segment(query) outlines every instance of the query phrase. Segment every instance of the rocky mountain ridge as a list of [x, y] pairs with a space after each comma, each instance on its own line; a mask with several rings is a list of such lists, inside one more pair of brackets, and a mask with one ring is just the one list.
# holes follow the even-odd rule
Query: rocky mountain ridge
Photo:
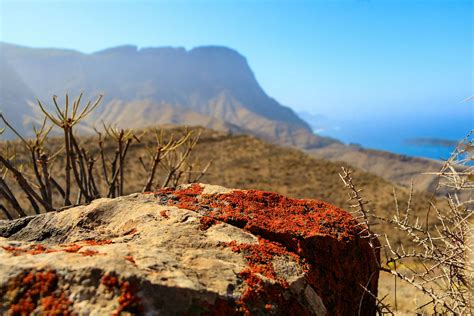
[[[226, 47], [212, 46], [197, 47], [188, 51], [182, 48], [163, 47], [159, 48], [138, 48], [134, 46], [123, 46], [108, 49], [91, 54], [84, 54], [76, 51], [56, 49], [37, 49], [4, 43], [0, 43], [0, 61], [14, 70], [36, 97], [49, 104], [52, 95], [62, 96], [66, 91], [75, 96], [82, 91], [86, 93], [85, 98], [92, 98], [101, 93], [106, 94], [101, 110], [107, 112], [109, 107], [119, 106], [124, 115], [134, 113], [136, 108], [145, 106], [153, 112], [158, 113], [161, 105], [165, 104], [175, 112], [174, 116], [181, 124], [185, 123], [187, 116], [203, 115], [227, 124], [231, 124], [269, 140], [302, 147], [318, 147], [335, 141], [330, 139], [314, 135], [307, 123], [300, 119], [290, 108], [283, 106], [265, 93], [258, 83], [245, 58], [237, 52]], [[155, 125], [155, 121], [148, 115], [135, 116], [135, 123], [142, 127]], [[4, 112], [8, 115], [13, 115], [16, 105], [6, 102], [1, 105]], [[95, 119], [99, 116], [119, 125], [126, 125], [127, 121], [115, 121], [115, 116], [108, 117], [99, 110]], [[25, 89], [18, 88], [15, 94], [19, 101], [30, 98], [24, 94]], [[0, 74], [0, 80], [5, 85], [10, 85], [9, 76]], [[214, 127], [211, 123], [205, 127]]]

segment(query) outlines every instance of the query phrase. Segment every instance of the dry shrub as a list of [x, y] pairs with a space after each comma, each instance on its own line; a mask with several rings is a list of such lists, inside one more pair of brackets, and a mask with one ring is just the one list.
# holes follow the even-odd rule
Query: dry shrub
[[[396, 212], [391, 218], [376, 216], [363, 199], [361, 192], [354, 183], [350, 170], [343, 168], [341, 177], [350, 194], [356, 216], [365, 227], [364, 238], [370, 239], [372, 247], [379, 247], [384, 256], [379, 263], [379, 271], [393, 275], [395, 281], [404, 282], [424, 295], [425, 301], [420, 303], [415, 312], [420, 313], [428, 311], [435, 314], [448, 314], [471, 315], [473, 311], [473, 260], [473, 223], [472, 218], [474, 202], [473, 196], [474, 188], [474, 131], [471, 131], [455, 150], [439, 171], [432, 173], [438, 176], [438, 183], [432, 199], [428, 204], [423, 217], [412, 215], [411, 210], [411, 197], [408, 201], [405, 209], [401, 209], [394, 189], [395, 206]], [[375, 234], [373, 227], [383, 221], [405, 234], [406, 238], [398, 245], [394, 245], [386, 234]], [[395, 306], [389, 306], [385, 301], [386, 297], [377, 298], [379, 314], [392, 314], [398, 310], [395, 286]], [[446, 207], [440, 208], [433, 202], [436, 195], [442, 192], [447, 200]], [[379, 238], [381, 245], [374, 241]]]
[[[19, 139], [22, 147], [18, 148], [18, 142], [1, 142], [0, 155], [0, 210], [7, 219], [25, 216], [32, 211], [37, 214], [83, 204], [101, 197], [113, 198], [124, 194], [128, 182], [126, 170], [130, 169], [128, 155], [134, 144], [141, 143], [140, 137], [132, 130], [119, 128], [104, 123], [101, 131], [96, 129], [96, 140], [87, 139], [82, 144], [75, 130], [101, 102], [102, 96], [81, 106], [82, 93], [71, 103], [66, 93], [64, 106], [60, 105], [56, 96], [53, 97], [53, 107], [44, 106], [38, 99], [38, 105], [44, 115], [44, 119], [40, 127], [33, 126], [34, 138], [23, 137], [0, 112], [0, 118], [4, 123]], [[143, 191], [150, 191], [162, 186], [176, 186], [181, 183], [197, 181], [206, 173], [210, 162], [201, 169], [193, 162], [192, 152], [199, 140], [200, 133], [187, 129], [179, 136], [169, 135], [165, 138], [162, 131], [154, 130], [155, 136], [154, 142], [149, 145], [149, 157], [139, 157], [147, 175], [143, 184]], [[63, 135], [61, 139], [48, 136], [56, 129]], [[157, 184], [157, 173], [160, 168], [164, 182]], [[0, 135], [6, 130], [0, 128]]]

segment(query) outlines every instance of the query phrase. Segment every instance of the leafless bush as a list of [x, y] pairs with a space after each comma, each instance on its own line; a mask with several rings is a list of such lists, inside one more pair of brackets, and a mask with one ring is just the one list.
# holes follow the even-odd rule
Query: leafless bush
[[[126, 158], [133, 142], [140, 143], [140, 137], [135, 135], [134, 130], [122, 129], [104, 123], [102, 131], [96, 130], [98, 148], [93, 148], [90, 142], [86, 145], [81, 143], [76, 134], [76, 128], [101, 102], [102, 96], [98, 97], [94, 102], [90, 101], [81, 106], [82, 93], [73, 102], [69, 102], [69, 97], [66, 93], [64, 106], [59, 105], [57, 96], [53, 97], [53, 111], [38, 100], [38, 105], [44, 115], [44, 119], [39, 127], [33, 126], [34, 138], [25, 138], [0, 112], [0, 119], [18, 138], [29, 156], [25, 163], [17, 161], [17, 155], [6, 142], [2, 142], [0, 154], [0, 210], [7, 219], [26, 216], [30, 209], [36, 214], [90, 202], [98, 197], [114, 197], [123, 195], [125, 191], [124, 187], [127, 183], [125, 170], [129, 162]], [[193, 135], [193, 131], [187, 130], [184, 135], [176, 139], [172, 136], [166, 140], [162, 132], [155, 129], [154, 143], [148, 149], [150, 158], [140, 158], [140, 162], [144, 167], [148, 175], [142, 191], [151, 191], [160, 186], [155, 185], [159, 169], [165, 170], [163, 186], [176, 185], [183, 182], [199, 180], [207, 170], [209, 163], [197, 176], [191, 177], [192, 163], [191, 154], [199, 139], [200, 134]], [[57, 127], [63, 133], [62, 142], [53, 152], [48, 144], [50, 132]], [[19, 195], [25, 196], [30, 205], [22, 205]], [[54, 171], [53, 167], [57, 159], [61, 165], [59, 170]], [[183, 177], [185, 168], [189, 169], [188, 178]], [[76, 194], [73, 204], [72, 194]], [[0, 129], [1, 135], [6, 129]]]
[[[355, 215], [364, 226], [363, 237], [369, 239], [372, 247], [380, 247], [385, 256], [378, 266], [380, 271], [392, 275], [397, 279], [408, 284], [425, 295], [427, 299], [418, 307], [420, 311], [429, 308], [436, 314], [448, 314], [471, 315], [473, 311], [473, 227], [472, 218], [474, 202], [473, 196], [474, 188], [474, 147], [473, 130], [455, 149], [452, 155], [444, 164], [440, 171], [433, 173], [439, 177], [437, 188], [446, 194], [447, 207], [439, 208], [433, 198], [427, 207], [426, 214], [421, 218], [411, 214], [411, 196], [404, 211], [400, 209], [398, 200], [394, 190], [395, 212], [392, 218], [378, 217], [368, 208], [352, 178], [351, 171], [344, 168], [340, 174], [345, 186], [350, 190], [350, 199], [354, 201]], [[394, 228], [404, 232], [407, 238], [400, 245], [394, 246], [386, 234], [376, 234], [373, 227], [380, 222], [386, 222]], [[383, 302], [382, 298], [378, 300], [379, 313], [393, 314], [392, 308]], [[378, 238], [383, 240], [381, 247], [374, 241]]]

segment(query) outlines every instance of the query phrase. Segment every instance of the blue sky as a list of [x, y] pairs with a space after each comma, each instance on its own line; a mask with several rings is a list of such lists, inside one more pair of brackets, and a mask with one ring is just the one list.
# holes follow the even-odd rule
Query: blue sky
[[306, 111], [331, 117], [360, 119], [370, 117], [402, 119], [422, 114], [433, 115], [473, 116], [472, 104], [459, 103], [473, 93], [473, 1], [404, 0], [278, 1], [253, 0], [175, 1], [44, 1], [0, 0], [0, 40], [35, 47], [50, 47], [73, 48], [87, 53], [122, 44], [135, 44], [140, 47], [155, 46], [183, 46], [187, 48], [211, 44], [229, 46], [246, 56], [260, 83], [267, 93], [282, 103], [300, 111]]

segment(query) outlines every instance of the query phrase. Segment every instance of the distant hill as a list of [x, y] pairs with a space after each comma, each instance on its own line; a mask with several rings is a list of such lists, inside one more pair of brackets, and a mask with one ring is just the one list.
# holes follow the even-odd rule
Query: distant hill
[[[189, 50], [167, 47], [138, 49], [134, 46], [123, 46], [108, 49], [91, 54], [84, 54], [76, 51], [59, 49], [40, 49], [24, 47], [0, 42], [0, 59], [4, 63], [8, 63], [24, 83], [23, 87], [16, 87], [15, 94], [19, 100], [32, 99], [32, 95], [48, 103], [53, 95], [61, 96], [67, 91], [74, 95], [83, 90], [88, 98], [92, 98], [101, 93], [105, 94], [104, 104], [100, 107], [104, 113], [99, 112], [97, 117], [113, 119], [118, 125], [130, 125], [130, 114], [134, 117], [132, 125], [142, 127], [156, 124], [156, 120], [164, 106], [175, 123], [190, 123], [189, 117], [199, 117], [197, 124], [215, 128], [217, 123], [222, 126], [228, 124], [235, 126], [268, 140], [305, 148], [320, 147], [336, 141], [314, 135], [308, 125], [289, 108], [282, 105], [265, 93], [258, 83], [245, 58], [234, 50], [224, 47], [213, 46], [199, 47]], [[6, 113], [12, 117], [16, 111], [14, 105], [6, 100], [2, 103]], [[10, 81], [8, 74], [0, 73], [1, 83]], [[209, 125], [202, 123], [206, 115]], [[119, 112], [123, 120], [116, 121]]]
[[433, 191], [437, 184], [437, 176], [430, 174], [425, 174], [441, 170], [442, 162], [428, 159], [399, 155], [384, 151], [368, 149], [354, 145], [332, 144], [323, 148], [319, 148], [307, 150], [308, 155], [321, 159], [326, 159], [335, 162], [346, 163], [384, 178], [392, 182], [408, 187], [413, 183], [415, 189], [421, 191]]
[[[297, 149], [270, 144], [252, 136], [241, 134], [226, 133], [203, 128], [200, 140], [193, 153], [192, 159], [196, 171], [203, 167], [212, 159], [212, 164], [202, 182], [243, 189], [254, 189], [274, 191], [294, 198], [317, 198], [349, 210], [351, 204], [348, 200], [347, 189], [345, 189], [339, 176], [341, 165], [348, 167], [348, 163], [337, 163], [313, 157]], [[381, 177], [354, 167], [355, 183], [363, 189], [363, 194], [378, 215], [390, 217], [394, 210], [393, 188], [396, 188], [399, 201], [402, 206], [407, 202], [409, 190], [388, 181]], [[127, 180], [125, 194], [140, 192], [148, 175], [139, 162], [140, 157], [148, 157], [147, 147], [151, 146], [155, 141], [153, 133], [137, 129], [136, 133], [141, 136], [141, 142], [132, 144], [128, 152], [125, 172]], [[415, 192], [412, 207], [414, 213], [422, 212], [432, 195], [424, 192]], [[89, 153], [98, 156], [97, 137], [84, 136], [79, 138]], [[63, 154], [55, 162], [52, 172], [61, 182], [64, 176]], [[184, 127], [164, 126], [165, 138], [175, 135], [183, 135]], [[62, 145], [62, 137], [50, 139], [48, 146], [53, 153]], [[109, 138], [104, 144], [105, 153], [115, 152], [115, 146]], [[18, 146], [17, 156], [19, 160], [28, 159], [28, 154], [23, 147]], [[162, 183], [167, 172], [159, 167], [157, 183]], [[393, 232], [394, 236], [402, 233]]]

